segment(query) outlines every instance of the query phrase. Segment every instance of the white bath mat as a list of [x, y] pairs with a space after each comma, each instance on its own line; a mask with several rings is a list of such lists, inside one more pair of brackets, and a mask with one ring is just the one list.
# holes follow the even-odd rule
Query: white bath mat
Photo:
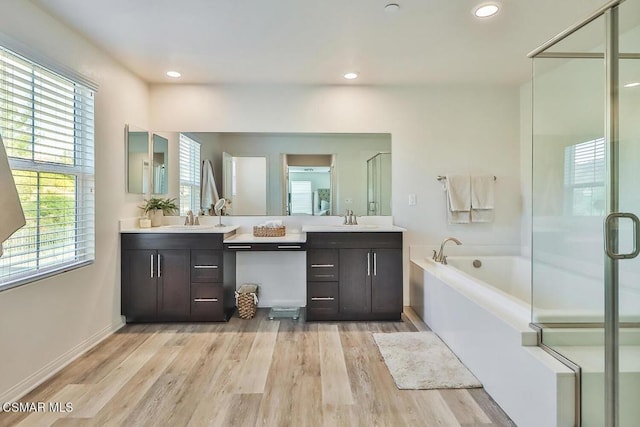
[[435, 389], [476, 388], [483, 386], [434, 332], [399, 332], [397, 333], [374, 333], [373, 337], [396, 384], [399, 389]]

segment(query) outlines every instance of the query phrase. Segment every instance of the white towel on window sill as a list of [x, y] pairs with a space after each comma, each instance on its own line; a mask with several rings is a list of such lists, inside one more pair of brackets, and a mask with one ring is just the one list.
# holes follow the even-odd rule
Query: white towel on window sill
[[1, 136], [0, 137], [0, 231], [0, 256], [3, 256], [2, 243], [8, 239], [13, 233], [25, 225], [25, 218], [10, 167], [7, 156]]

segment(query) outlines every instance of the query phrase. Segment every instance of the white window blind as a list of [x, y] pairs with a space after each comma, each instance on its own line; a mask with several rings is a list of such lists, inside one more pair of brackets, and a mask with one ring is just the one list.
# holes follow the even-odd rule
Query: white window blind
[[306, 214], [311, 215], [313, 212], [313, 205], [312, 198], [311, 181], [291, 181], [291, 192], [290, 196], [291, 204], [291, 214]]
[[185, 215], [189, 209], [196, 213], [200, 208], [200, 143], [183, 134], [180, 134], [179, 141], [179, 165], [180, 187], [180, 193], [179, 202], [181, 215]]
[[0, 259], [0, 288], [13, 286], [84, 265], [93, 261], [95, 256], [94, 195], [94, 106], [93, 91], [30, 61], [0, 46], [0, 129], [26, 219], [26, 225], [4, 243], [4, 254]]
[[604, 214], [605, 192], [605, 147], [603, 138], [597, 139], [565, 147], [565, 212], [574, 216], [599, 216]]

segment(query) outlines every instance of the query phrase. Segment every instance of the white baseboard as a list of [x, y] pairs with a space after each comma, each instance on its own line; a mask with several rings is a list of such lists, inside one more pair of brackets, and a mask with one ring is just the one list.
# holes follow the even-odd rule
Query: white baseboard
[[0, 395], [0, 402], [15, 402], [32, 390], [50, 378], [79, 357], [121, 328], [126, 325], [125, 323], [108, 325], [77, 345], [50, 362]]

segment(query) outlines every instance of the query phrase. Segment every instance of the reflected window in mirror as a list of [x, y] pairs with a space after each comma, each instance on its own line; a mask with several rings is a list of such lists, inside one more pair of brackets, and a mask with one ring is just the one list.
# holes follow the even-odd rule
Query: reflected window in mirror
[[200, 165], [201, 147], [200, 143], [181, 133], [179, 137], [179, 174], [180, 178], [179, 197], [180, 215], [186, 215], [187, 211], [191, 210], [195, 213], [200, 210]]

